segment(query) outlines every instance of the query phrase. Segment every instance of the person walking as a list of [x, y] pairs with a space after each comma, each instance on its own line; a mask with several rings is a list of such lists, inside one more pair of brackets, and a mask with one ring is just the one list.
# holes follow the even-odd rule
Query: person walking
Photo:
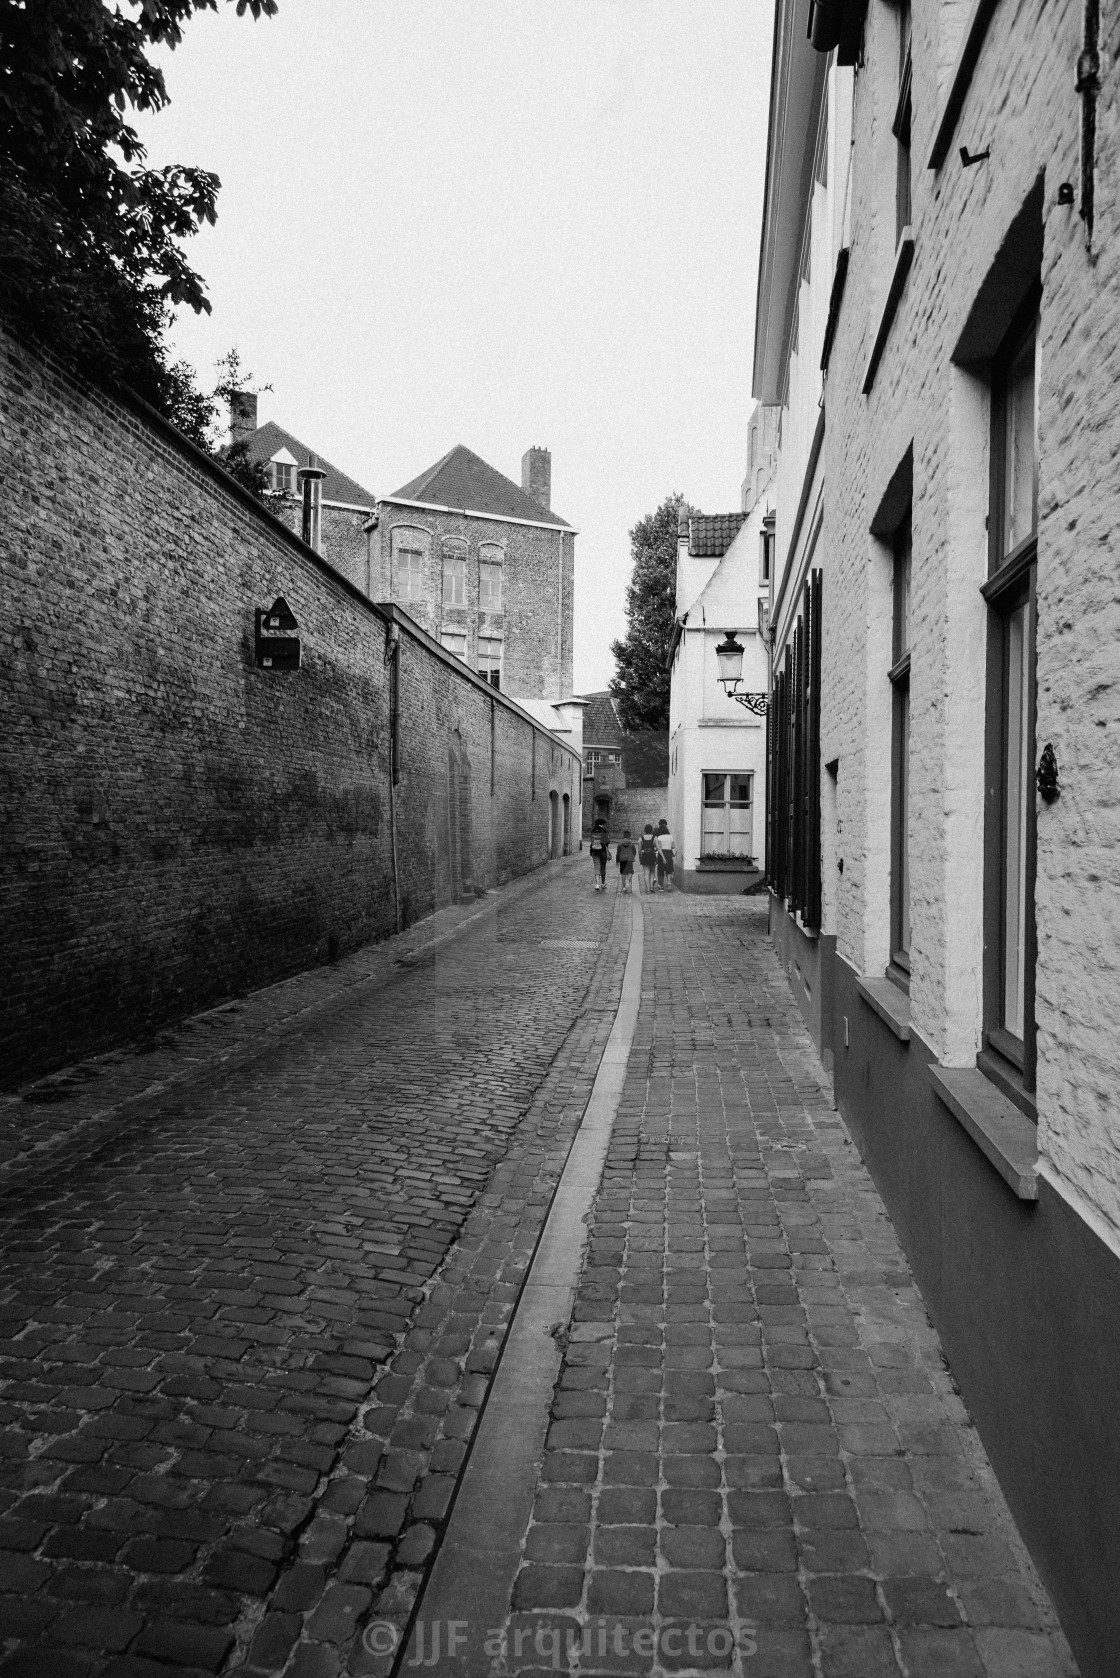
[[595, 892], [606, 891], [605, 880], [606, 866], [610, 856], [610, 850], [606, 826], [603, 820], [596, 821], [591, 834], [589, 847], [595, 875]]
[[636, 848], [632, 842], [629, 829], [624, 829], [622, 839], [616, 847], [616, 858], [619, 868], [622, 890], [627, 894], [631, 894], [636, 852]]
[[644, 888], [647, 894], [655, 890], [655, 872], [657, 857], [653, 824], [647, 823], [644, 827], [639, 841], [638, 854], [644, 880]]
[[663, 817], [659, 822], [655, 840], [657, 883], [663, 889], [671, 889], [674, 864], [673, 841], [666, 821]]

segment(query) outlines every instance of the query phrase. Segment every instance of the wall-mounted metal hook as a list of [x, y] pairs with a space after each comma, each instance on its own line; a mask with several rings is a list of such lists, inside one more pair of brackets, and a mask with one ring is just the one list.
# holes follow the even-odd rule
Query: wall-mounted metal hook
[[963, 166], [967, 168], [990, 158], [990, 147], [981, 152], [973, 154], [969, 152], [967, 146], [961, 145], [960, 154]]

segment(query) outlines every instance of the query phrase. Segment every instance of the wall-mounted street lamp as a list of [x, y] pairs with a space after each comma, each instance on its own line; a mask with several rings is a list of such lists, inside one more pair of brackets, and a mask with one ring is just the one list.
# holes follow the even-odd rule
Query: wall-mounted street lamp
[[744, 648], [737, 640], [735, 630], [725, 631], [726, 639], [715, 648], [719, 670], [719, 680], [727, 695], [757, 715], [763, 715], [767, 712], [769, 696], [767, 692], [754, 692], [741, 689]]

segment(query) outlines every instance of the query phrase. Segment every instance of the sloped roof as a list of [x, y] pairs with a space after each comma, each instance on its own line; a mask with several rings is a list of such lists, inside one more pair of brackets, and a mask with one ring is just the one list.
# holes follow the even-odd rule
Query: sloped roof
[[515, 483], [497, 471], [463, 445], [458, 445], [432, 466], [385, 499], [418, 502], [535, 523], [546, 523], [567, 528], [566, 521], [543, 507]]
[[[295, 457], [300, 466], [306, 465], [309, 453], [314, 452], [305, 444], [274, 422], [270, 421], [260, 427], [247, 438], [247, 451], [249, 459], [266, 463], [282, 448], [287, 448]], [[319, 463], [325, 472], [322, 487], [323, 501], [340, 502], [373, 510], [377, 497], [320, 455]]]
[[688, 552], [691, 557], [722, 557], [744, 523], [747, 515], [739, 511], [727, 514], [715, 515], [691, 514], [688, 520], [689, 547]]
[[616, 705], [608, 690], [577, 696], [586, 702], [587, 708], [584, 713], [583, 740], [586, 747], [621, 747], [625, 741], [625, 734], [618, 716]]

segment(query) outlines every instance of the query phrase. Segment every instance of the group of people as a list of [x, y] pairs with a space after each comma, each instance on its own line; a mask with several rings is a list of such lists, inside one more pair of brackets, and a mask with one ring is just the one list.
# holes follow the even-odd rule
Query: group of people
[[[646, 823], [636, 844], [632, 839], [630, 829], [625, 829], [615, 848], [615, 858], [619, 869], [622, 891], [631, 893], [636, 862], [640, 866], [646, 892], [671, 889], [674, 866], [673, 843], [666, 819], [660, 819], [656, 831], [651, 823]], [[595, 892], [606, 891], [606, 866], [611, 857], [611, 848], [605, 821], [597, 820], [592, 829], [589, 846], [595, 877]]]

